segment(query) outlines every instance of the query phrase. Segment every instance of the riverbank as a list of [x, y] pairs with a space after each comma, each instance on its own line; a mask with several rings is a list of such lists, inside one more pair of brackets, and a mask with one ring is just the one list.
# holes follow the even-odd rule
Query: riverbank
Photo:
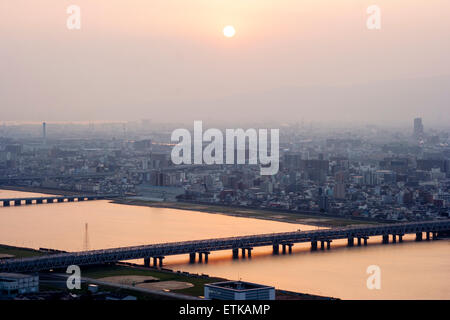
[[112, 203], [127, 205], [142, 206], [183, 210], [204, 212], [214, 214], [219, 214], [231, 216], [266, 220], [323, 227], [341, 227], [358, 224], [372, 224], [375, 222], [369, 222], [336, 217], [326, 217], [317, 215], [286, 212], [265, 210], [251, 209], [231, 207], [216, 205], [210, 205], [189, 203], [177, 202], [160, 202], [132, 199], [122, 199], [114, 199]]
[[3, 256], [3, 258], [25, 258], [39, 256], [44, 255], [44, 253], [38, 250], [27, 248], [12, 246], [1, 244], [0, 245], [0, 260]]
[[[227, 206], [208, 204], [204, 204], [181, 202], [168, 202], [170, 201], [160, 202], [147, 200], [120, 198], [112, 201], [113, 203], [127, 205], [142, 206], [183, 210], [192, 211], [197, 211], [214, 214], [219, 214], [237, 217], [249, 218], [299, 224], [330, 228], [335, 227], [341, 227], [358, 224], [374, 224], [378, 222], [351, 219], [315, 214], [296, 213], [283, 211], [277, 211], [268, 209], [264, 210], [260, 209]], [[0, 189], [25, 192], [41, 193], [55, 195], [74, 195], [79, 194], [78, 192], [38, 187], [12, 186], [1, 186]]]

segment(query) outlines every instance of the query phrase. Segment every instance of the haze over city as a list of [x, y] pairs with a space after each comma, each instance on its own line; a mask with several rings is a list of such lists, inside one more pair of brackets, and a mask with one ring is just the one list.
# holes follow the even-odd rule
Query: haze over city
[[[81, 8], [81, 30], [68, 30], [66, 26], [68, 1], [51, 0], [35, 1], [3, 1], [0, 5], [0, 28], [2, 36], [2, 49], [0, 53], [0, 102], [3, 121], [77, 121], [150, 119], [160, 122], [172, 122], [200, 120], [223, 121], [264, 121], [268, 119], [281, 122], [310, 121], [345, 123], [409, 124], [412, 118], [420, 115], [429, 125], [444, 125], [449, 122], [450, 86], [450, 44], [449, 40], [450, 21], [440, 15], [450, 10], [450, 3], [444, 0], [378, 1], [381, 11], [381, 30], [368, 30], [366, 8], [373, 3], [363, 0], [321, 1], [262, 0], [234, 1], [141, 1], [81, 0], [73, 2]], [[230, 24], [235, 30], [234, 37], [224, 37], [221, 29]]]
[[[216, 318], [289, 319], [300, 314], [330, 312], [336, 317], [359, 302], [341, 304], [335, 300], [412, 300], [410, 306], [370, 308], [397, 319], [424, 306], [416, 300], [450, 300], [450, 40], [449, 0], [41, 0], [0, 1], [0, 313], [10, 306], [16, 318], [25, 309], [63, 316], [68, 312], [54, 312], [56, 301], [72, 301], [71, 314], [81, 311], [80, 320], [93, 313], [81, 304], [88, 300], [105, 316], [102, 308], [123, 311], [126, 319], [142, 305], [144, 315], [166, 319], [212, 319]], [[26, 309], [9, 301], [41, 301]], [[125, 305], [119, 301], [142, 300], [144, 304]], [[437, 313], [435, 305], [426, 311]], [[116, 301], [110, 305], [96, 301]]]

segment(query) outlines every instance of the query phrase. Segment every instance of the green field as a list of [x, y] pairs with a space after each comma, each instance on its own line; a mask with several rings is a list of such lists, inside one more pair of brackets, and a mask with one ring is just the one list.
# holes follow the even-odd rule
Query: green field
[[14, 246], [0, 245], [0, 254], [6, 254], [14, 256], [13, 258], [24, 258], [29, 257], [40, 256], [46, 254], [37, 250], [25, 248], [15, 247]]

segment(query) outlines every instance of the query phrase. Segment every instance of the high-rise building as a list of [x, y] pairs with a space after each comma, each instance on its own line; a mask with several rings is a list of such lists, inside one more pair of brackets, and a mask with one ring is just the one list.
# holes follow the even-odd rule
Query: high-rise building
[[300, 165], [300, 170], [306, 173], [308, 177], [308, 179], [319, 182], [324, 182], [328, 173], [329, 167], [329, 161], [327, 160], [320, 160], [315, 159], [311, 160], [301, 160]]
[[346, 193], [345, 184], [343, 183], [336, 183], [335, 187], [334, 185], [333, 194], [335, 199], [345, 199], [346, 197]]
[[335, 185], [333, 189], [333, 195], [335, 199], [345, 199], [346, 197], [345, 175], [346, 174], [342, 171], [340, 171], [335, 174]]
[[302, 155], [299, 153], [288, 153], [284, 154], [284, 166], [289, 169], [296, 170], [300, 167], [300, 164], [302, 159]]
[[43, 144], [46, 145], [46, 122], [43, 122], [42, 127], [43, 125]]
[[320, 211], [324, 212], [328, 212], [329, 208], [329, 203], [328, 196], [326, 195], [320, 195], [319, 198], [319, 207]]
[[415, 118], [414, 121], [414, 131], [413, 133], [415, 138], [419, 138], [423, 137], [424, 130], [422, 122], [422, 118]]

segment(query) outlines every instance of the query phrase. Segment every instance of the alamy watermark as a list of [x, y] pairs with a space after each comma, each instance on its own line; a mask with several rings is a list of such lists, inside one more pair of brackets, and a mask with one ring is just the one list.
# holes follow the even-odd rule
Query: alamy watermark
[[[268, 139], [269, 138], [268, 129], [248, 129], [245, 131], [242, 129], [225, 129], [226, 149], [224, 146], [224, 135], [219, 129], [211, 128], [203, 132], [203, 125], [202, 121], [194, 121], [194, 125], [193, 140], [189, 130], [180, 128], [173, 131], [171, 137], [171, 142], [178, 142], [171, 151], [171, 159], [174, 164], [246, 164], [246, 156], [248, 152], [248, 164], [255, 165], [260, 164], [260, 175], [274, 175], [278, 173], [279, 167], [279, 129], [270, 129], [270, 154], [268, 151], [269, 146]], [[203, 142], [210, 143], [203, 148]], [[245, 146], [248, 140], [248, 148]], [[225, 160], [224, 157], [224, 149], [225, 149]]]
[[[81, 10], [80, 6], [76, 5], [69, 5], [66, 10], [66, 13], [69, 14], [66, 21], [66, 25], [69, 30], [81, 30]], [[366, 13], [369, 15], [366, 21], [366, 27], [370, 30], [381, 30], [381, 8], [377, 5], [371, 5], [366, 9]]]
[[380, 290], [381, 288], [381, 269], [379, 266], [375, 265], [371, 265], [367, 267], [366, 272], [366, 273], [371, 275], [367, 278], [366, 285], [369, 290], [371, 290], [375, 289]]
[[366, 11], [369, 15], [366, 22], [366, 25], [369, 30], [380, 30], [381, 28], [381, 8], [377, 5], [372, 5], [368, 7]]
[[66, 284], [68, 289], [71, 290], [75, 289], [80, 290], [81, 288], [81, 270], [79, 266], [77, 265], [71, 265], [67, 267], [66, 273], [71, 274], [67, 279]]
[[69, 30], [80, 30], [81, 28], [81, 9], [79, 6], [75, 5], [71, 5], [67, 7], [66, 12], [66, 13], [70, 15], [68, 16], [66, 21], [66, 25]]

